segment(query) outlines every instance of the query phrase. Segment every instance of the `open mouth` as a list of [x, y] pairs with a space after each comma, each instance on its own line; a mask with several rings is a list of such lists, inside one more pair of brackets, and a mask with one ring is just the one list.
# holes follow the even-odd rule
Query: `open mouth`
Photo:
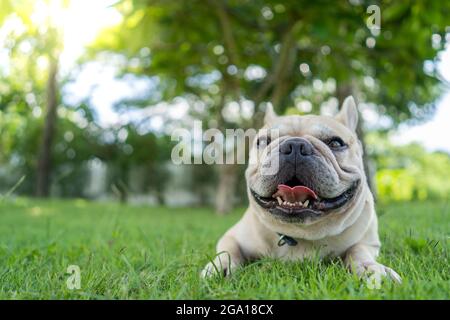
[[343, 206], [353, 198], [359, 184], [359, 180], [352, 184], [348, 189], [338, 196], [333, 198], [323, 198], [317, 195], [315, 191], [303, 184], [295, 178], [277, 186], [276, 192], [270, 197], [262, 197], [252, 190], [250, 190], [257, 203], [262, 207], [269, 210], [273, 214], [278, 216], [287, 217], [291, 220], [294, 218], [298, 218], [302, 220], [307, 217], [318, 217]]

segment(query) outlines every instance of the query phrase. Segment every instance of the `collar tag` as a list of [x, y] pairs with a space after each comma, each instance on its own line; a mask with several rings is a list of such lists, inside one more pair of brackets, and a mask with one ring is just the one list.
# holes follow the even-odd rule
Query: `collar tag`
[[286, 244], [289, 246], [296, 246], [298, 243], [295, 239], [286, 235], [278, 233], [279, 237], [279, 240], [277, 244], [280, 247], [285, 245]]

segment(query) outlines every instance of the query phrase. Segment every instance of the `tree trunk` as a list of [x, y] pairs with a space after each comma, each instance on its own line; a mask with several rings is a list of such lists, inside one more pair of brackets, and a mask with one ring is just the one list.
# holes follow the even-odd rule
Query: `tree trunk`
[[217, 214], [223, 215], [228, 213], [232, 210], [234, 203], [234, 199], [239, 169], [237, 164], [223, 164], [218, 166], [219, 174], [218, 188], [217, 189], [216, 196], [215, 209]]
[[58, 102], [57, 81], [58, 63], [57, 59], [50, 59], [49, 75], [47, 85], [47, 91], [46, 112], [42, 138], [38, 159], [37, 172], [36, 196], [41, 197], [48, 197], [49, 195], [51, 181], [50, 179], [52, 168], [51, 158], [52, 148], [56, 126], [57, 118], [57, 108]]
[[286, 98], [288, 92], [292, 82], [292, 76], [295, 69], [295, 65], [297, 54], [296, 38], [293, 35], [293, 30], [290, 30], [285, 36], [282, 41], [282, 46], [280, 50], [279, 63], [279, 68], [276, 74], [276, 79], [273, 84], [273, 89], [271, 97], [271, 101], [275, 109], [281, 111], [280, 106]]
[[264, 113], [259, 110], [260, 104], [268, 99], [274, 105], [275, 111], [279, 111], [279, 106], [285, 98], [287, 92], [292, 83], [292, 74], [295, 68], [297, 52], [297, 48], [295, 35], [301, 25], [299, 21], [289, 27], [282, 38], [280, 51], [272, 65], [272, 69], [261, 84], [251, 96], [255, 106], [255, 111], [250, 128], [260, 128], [263, 124]]
[[[375, 199], [377, 198], [377, 193], [374, 176], [375, 178], [376, 169], [372, 163], [372, 161], [367, 153], [366, 145], [365, 140], [365, 134], [363, 128], [363, 119], [358, 109], [359, 119], [356, 130], [357, 136], [361, 143], [363, 151], [363, 164], [365, 173], [367, 178], [367, 182], [372, 193]], [[339, 106], [341, 106], [346, 97], [352, 94], [352, 90], [350, 85], [342, 85], [337, 87], [337, 97], [339, 101]]]

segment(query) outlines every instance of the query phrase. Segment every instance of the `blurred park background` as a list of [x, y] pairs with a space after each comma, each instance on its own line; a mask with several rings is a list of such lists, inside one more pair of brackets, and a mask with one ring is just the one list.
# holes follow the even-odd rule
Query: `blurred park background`
[[[0, 0], [0, 194], [7, 196], [74, 198], [168, 206], [212, 206], [221, 214], [246, 203], [244, 165], [174, 165], [170, 158], [172, 148], [171, 133], [176, 128], [191, 128], [194, 120], [201, 120], [204, 128], [258, 128], [266, 104], [271, 103], [279, 114], [336, 113], [343, 99], [351, 93], [358, 100], [361, 119], [358, 133], [365, 150], [365, 166], [378, 201], [398, 201], [448, 199], [450, 185], [450, 1], [386, 1], [210, 0], [94, 0]], [[380, 28], [370, 28], [367, 22], [371, 15], [367, 10], [373, 3], [379, 7], [381, 16]]]

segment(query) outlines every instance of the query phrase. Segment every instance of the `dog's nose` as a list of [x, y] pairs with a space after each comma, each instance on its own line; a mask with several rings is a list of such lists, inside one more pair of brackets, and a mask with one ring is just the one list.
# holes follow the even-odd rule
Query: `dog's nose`
[[303, 156], [309, 156], [313, 154], [313, 147], [311, 143], [305, 139], [301, 138], [291, 138], [289, 139], [284, 141], [280, 146], [280, 153], [287, 156], [298, 155], [296, 154]]

